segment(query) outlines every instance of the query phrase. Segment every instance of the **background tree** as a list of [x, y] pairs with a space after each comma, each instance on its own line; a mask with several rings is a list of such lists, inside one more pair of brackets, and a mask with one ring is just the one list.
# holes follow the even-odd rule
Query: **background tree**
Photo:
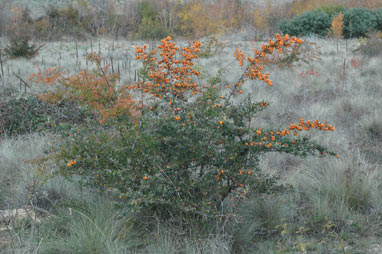
[[333, 37], [336, 38], [337, 48], [337, 55], [338, 53], [338, 40], [344, 37], [342, 36], [343, 26], [343, 15], [344, 14], [340, 13], [332, 20], [331, 27], [331, 32]]

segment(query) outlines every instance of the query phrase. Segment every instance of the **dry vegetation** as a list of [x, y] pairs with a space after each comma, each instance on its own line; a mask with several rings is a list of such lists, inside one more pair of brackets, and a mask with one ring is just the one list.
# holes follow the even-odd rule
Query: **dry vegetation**
[[[65, 144], [66, 127], [78, 133], [89, 126], [79, 124], [68, 127], [54, 120], [56, 115], [61, 119], [69, 118], [76, 111], [60, 111], [64, 106], [48, 109], [55, 112], [34, 129], [18, 135], [3, 135], [6, 131], [1, 120], [6, 118], [0, 115], [0, 224], [0, 253], [98, 253], [102, 254], [143, 253], [166, 253], [174, 254], [209, 253], [213, 254], [244, 253], [262, 254], [267, 253], [382, 253], [382, 185], [382, 82], [382, 50], [380, 37], [376, 34], [367, 39], [342, 39], [338, 28], [334, 38], [304, 37], [302, 57], [308, 62], [264, 64], [264, 71], [270, 74], [273, 86], [266, 86], [260, 80], [248, 80], [233, 102], [265, 100], [269, 105], [266, 110], [259, 112], [251, 127], [258, 129], [282, 128], [301, 118], [326, 121], [335, 127], [335, 132], [312, 132], [301, 134], [338, 153], [338, 157], [302, 157], [272, 152], [260, 156], [261, 172], [277, 177], [277, 182], [287, 187], [284, 191], [248, 195], [234, 211], [227, 208], [232, 205], [228, 199], [222, 201], [222, 216], [212, 223], [188, 221], [184, 224], [166, 221], [155, 214], [138, 214], [121, 204], [121, 197], [116, 188], [101, 193], [95, 188], [81, 185], [82, 179], [77, 176], [66, 178], [55, 173], [60, 169], [52, 154]], [[30, 80], [32, 74], [58, 67], [68, 74], [78, 74], [82, 69], [91, 70], [97, 66], [86, 55], [96, 53], [102, 57], [101, 65], [110, 65], [109, 72], [119, 75], [116, 86], [129, 85], [145, 80], [141, 62], [136, 60], [136, 47], [146, 44], [151, 49], [160, 43], [156, 41], [131, 40], [102, 36], [80, 41], [69, 37], [56, 41], [47, 41], [37, 54], [29, 59], [2, 57], [0, 69], [0, 107], [13, 99], [37, 95], [47, 89], [46, 85]], [[202, 56], [194, 60], [194, 67], [201, 75], [195, 79], [198, 84], [208, 84], [218, 79], [224, 95], [229, 95], [224, 86], [237, 82], [243, 71], [234, 56], [236, 48], [248, 55], [265, 42], [248, 35], [247, 29], [240, 32], [221, 33], [212, 38], [200, 33]], [[293, 5], [288, 15], [293, 15], [313, 8], [319, 2], [306, 0]], [[265, 34], [278, 30], [263, 18], [253, 18], [254, 26]], [[379, 1], [362, 1], [365, 6], [372, 8], [379, 7]], [[178, 46], [191, 46], [187, 39], [175, 39]], [[4, 35], [0, 40], [0, 48], [10, 43]], [[134, 99], [143, 99], [142, 94], [138, 93]], [[325, 5], [338, 1], [329, 1], [320, 1]], [[78, 162], [68, 161], [69, 168]], [[265, 1], [273, 5], [277, 1]], [[347, 1], [354, 5], [359, 1]], [[22, 215], [11, 211], [22, 211]]]
[[[319, 53], [320, 60], [290, 68], [266, 67], [272, 77], [273, 87], [264, 87], [257, 81], [252, 81], [246, 86], [244, 94], [250, 94], [253, 100], [260, 100], [264, 99], [270, 103], [269, 110], [261, 114], [255, 125], [262, 128], [276, 124], [284, 126], [301, 117], [308, 119], [325, 119], [337, 128], [331, 135], [315, 133], [312, 137], [341, 154], [340, 160], [308, 158], [304, 160], [286, 155], [270, 155], [262, 158], [261, 164], [264, 171], [282, 175], [281, 181], [292, 185], [299, 191], [285, 204], [271, 196], [263, 201], [267, 207], [260, 208], [258, 203], [250, 204], [255, 210], [248, 215], [248, 223], [270, 223], [267, 227], [272, 228], [282, 224], [282, 218], [295, 211], [298, 199], [308, 198], [306, 205], [318, 206], [314, 211], [319, 214], [301, 214], [306, 220], [309, 228], [317, 226], [317, 220], [321, 220], [327, 216], [338, 221], [347, 221], [357, 227], [360, 236], [346, 238], [346, 244], [355, 248], [367, 248], [358, 246], [379, 235], [380, 183], [382, 131], [381, 104], [382, 87], [379, 81], [382, 77], [378, 69], [382, 63], [380, 58], [367, 57], [352, 52], [360, 45], [358, 40], [347, 41], [347, 51], [345, 41], [340, 40], [338, 55], [335, 41], [306, 38], [305, 41], [313, 41], [320, 46]], [[39, 172], [35, 166], [23, 162], [40, 156], [51, 145], [57, 145], [53, 139], [41, 134], [32, 134], [18, 137], [2, 137], [1, 147], [2, 183], [8, 182], [1, 193], [2, 208], [21, 207], [30, 203], [31, 188]], [[31, 60], [10, 60], [5, 63], [5, 83], [1, 89], [15, 95], [22, 95], [23, 88], [19, 91], [19, 80], [10, 74], [15, 72], [25, 79], [33, 72], [36, 64], [43, 68], [61, 66], [69, 72], [77, 72], [79, 68], [91, 68], [83, 56], [91, 47], [89, 42], [78, 43], [79, 56], [77, 60], [75, 42], [62, 42], [49, 43], [40, 51], [40, 55]], [[136, 61], [131, 59], [135, 46], [142, 42], [113, 41], [102, 39], [100, 43], [101, 53], [110, 64], [110, 55], [113, 59], [114, 71], [120, 71], [121, 75], [120, 84], [129, 83], [139, 78], [136, 74], [140, 65]], [[80, 196], [75, 190], [78, 186], [56, 177], [38, 184], [34, 198], [41, 198], [48, 208], [54, 203], [67, 199], [88, 202], [88, 195], [82, 190]], [[253, 42], [236, 40], [235, 42], [225, 41], [224, 51], [211, 57], [201, 59], [196, 62], [203, 78], [217, 76], [218, 70], [234, 60], [232, 52], [238, 47], [247, 52], [259, 44]], [[20, 248], [31, 248], [29, 244], [37, 244], [32, 247], [37, 248], [40, 240], [44, 243], [48, 236], [30, 235], [23, 235], [23, 242], [16, 244], [14, 237], [20, 237], [18, 229], [10, 228], [1, 232], [5, 248], [12, 248], [21, 243]], [[154, 253], [158, 248], [167, 253], [173, 248], [173, 253], [177, 253], [179, 239], [174, 232], [162, 232], [169, 229], [162, 229], [157, 232], [158, 242], [147, 247], [147, 253]], [[204, 243], [193, 243], [191, 239], [186, 240], [188, 248], [213, 248], [212, 253], [226, 253], [223, 247], [231, 248], [232, 240], [218, 234]], [[364, 215], [358, 214], [350, 208], [344, 207], [348, 199], [354, 199], [354, 205], [360, 209], [374, 209]], [[236, 79], [231, 73], [239, 73], [239, 65], [232, 65], [230, 75], [222, 77], [224, 84]], [[28, 94], [39, 92], [43, 88], [33, 85], [31, 89], [27, 89]], [[70, 230], [83, 230], [73, 234], [86, 233], [84, 228], [70, 228]], [[262, 243], [253, 245], [262, 253], [260, 248], [265, 248]], [[93, 42], [93, 51], [98, 51], [98, 42]], [[263, 218], [257, 216], [268, 216], [269, 211], [276, 214], [269, 218]], [[44, 223], [51, 224], [51, 218], [43, 218]], [[100, 200], [96, 196], [97, 204], [103, 204], [105, 197]], [[273, 249], [277, 249], [276, 245], [263, 242]], [[92, 227], [79, 215], [78, 219], [83, 221], [88, 227]], [[95, 216], [94, 211], [89, 209], [90, 215]], [[271, 209], [262, 212], [255, 209]], [[111, 226], [118, 222], [110, 220]], [[46, 231], [49, 236], [54, 231]], [[107, 253], [120, 253], [109, 250]], [[53, 167], [45, 170], [55, 171]], [[369, 220], [376, 221], [371, 225]]]

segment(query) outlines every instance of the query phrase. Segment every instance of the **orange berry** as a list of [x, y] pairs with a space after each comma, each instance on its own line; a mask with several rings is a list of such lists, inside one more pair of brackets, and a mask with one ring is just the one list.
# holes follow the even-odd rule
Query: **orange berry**
[[148, 180], [148, 176], [146, 176], [142, 179], [147, 180]]

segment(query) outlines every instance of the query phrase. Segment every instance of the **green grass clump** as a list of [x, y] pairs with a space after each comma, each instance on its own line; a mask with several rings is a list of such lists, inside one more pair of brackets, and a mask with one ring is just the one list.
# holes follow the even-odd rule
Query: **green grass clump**
[[[46, 230], [51, 230], [51, 233], [43, 243], [41, 253], [47, 254], [60, 253], [78, 253], [91, 254], [95, 253], [110, 254], [121, 254], [132, 248], [136, 240], [134, 234], [131, 230], [129, 221], [129, 217], [114, 208], [112, 202], [103, 201], [91, 202], [86, 202], [82, 205], [63, 205], [59, 207], [54, 218], [49, 223], [45, 225]], [[49, 228], [52, 224], [54, 228]]]

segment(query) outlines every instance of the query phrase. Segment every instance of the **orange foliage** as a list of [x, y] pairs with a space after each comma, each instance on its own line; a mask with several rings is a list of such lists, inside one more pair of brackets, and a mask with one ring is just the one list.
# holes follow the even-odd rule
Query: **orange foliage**
[[335, 17], [334, 17], [332, 22], [331, 25], [331, 30], [334, 36], [338, 39], [342, 38], [343, 22], [343, 16], [345, 16], [341, 13], [340, 13]]
[[108, 72], [109, 65], [101, 66], [101, 57], [95, 54], [91, 54], [87, 56], [88, 60], [95, 63], [97, 68], [93, 73], [86, 70], [81, 70], [80, 74], [68, 76], [58, 68], [50, 69], [43, 71], [39, 69], [38, 74], [32, 74], [29, 80], [38, 83], [43, 83], [52, 86], [59, 83], [59, 88], [39, 95], [40, 99], [53, 103], [56, 103], [65, 100], [73, 101], [88, 106], [89, 110], [94, 110], [101, 114], [100, 124], [104, 123], [106, 119], [108, 119], [127, 114], [131, 116], [135, 119], [139, 116], [139, 112], [134, 107], [135, 102], [128, 95], [126, 86], [116, 87], [118, 74]]

